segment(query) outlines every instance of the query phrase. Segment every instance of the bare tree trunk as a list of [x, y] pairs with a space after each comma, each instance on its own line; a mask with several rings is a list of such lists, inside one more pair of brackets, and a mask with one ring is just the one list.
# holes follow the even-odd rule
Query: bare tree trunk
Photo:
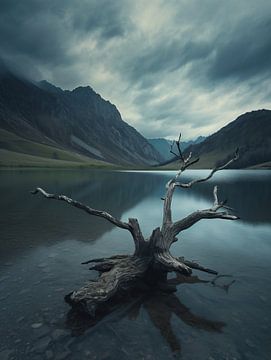
[[180, 158], [181, 166], [175, 177], [167, 183], [165, 196], [162, 200], [164, 201], [162, 226], [154, 229], [149, 237], [144, 239], [137, 219], [130, 218], [127, 223], [117, 219], [107, 212], [94, 209], [90, 207], [63, 195], [50, 194], [40, 188], [35, 189], [32, 194], [41, 193], [45, 198], [63, 201], [86, 212], [91, 215], [101, 217], [121, 228], [130, 232], [135, 245], [134, 255], [120, 255], [107, 258], [89, 260], [84, 264], [91, 263], [90, 269], [100, 272], [97, 280], [90, 281], [78, 290], [72, 292], [64, 298], [72, 306], [78, 308], [94, 317], [97, 308], [117, 295], [137, 286], [154, 286], [170, 292], [175, 288], [167, 282], [167, 272], [175, 272], [189, 277], [194, 269], [217, 275], [217, 272], [192, 261], [186, 260], [182, 257], [175, 257], [171, 255], [170, 250], [171, 245], [178, 240], [177, 236], [183, 231], [189, 228], [202, 219], [216, 219], [235, 220], [239, 218], [227, 212], [232, 209], [226, 206], [226, 202], [219, 202], [217, 185], [213, 190], [214, 202], [211, 208], [194, 212], [182, 219], [175, 222], [172, 221], [171, 206], [174, 193], [177, 187], [189, 188], [198, 183], [206, 181], [212, 177], [217, 171], [225, 168], [238, 158], [238, 149], [232, 159], [221, 166], [213, 169], [207, 177], [194, 180], [187, 183], [180, 183], [180, 175], [189, 167], [200, 159], [191, 160], [191, 154], [185, 159], [180, 148], [180, 136], [176, 143], [179, 154], [174, 154]]

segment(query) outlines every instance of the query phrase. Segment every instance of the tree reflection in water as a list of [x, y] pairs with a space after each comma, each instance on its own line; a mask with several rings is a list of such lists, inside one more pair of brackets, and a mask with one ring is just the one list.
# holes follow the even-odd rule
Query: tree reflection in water
[[[85, 313], [81, 313], [73, 309], [68, 312], [66, 320], [66, 325], [71, 331], [72, 336], [80, 336], [87, 330], [94, 327], [103, 319], [111, 314], [116, 313], [121, 317], [127, 317], [131, 320], [136, 320], [142, 308], [146, 310], [152, 323], [158, 330], [169, 346], [172, 352], [177, 353], [181, 353], [181, 344], [172, 327], [171, 320], [172, 316], [174, 315], [187, 325], [210, 332], [214, 332], [221, 333], [225, 324], [225, 322], [209, 320], [201, 316], [196, 315], [185, 305], [181, 301], [178, 296], [173, 293], [168, 293], [156, 290], [152, 292], [142, 290], [131, 293], [129, 297], [121, 298], [117, 298], [112, 301], [99, 310], [95, 318], [87, 317]], [[212, 280], [204, 280], [196, 276], [185, 277], [179, 273], [175, 278], [169, 279], [168, 283], [173, 286], [185, 283], [195, 284], [196, 283], [207, 283], [228, 292], [230, 287], [236, 280], [225, 283], [221, 283], [221, 279], [229, 275], [221, 275], [217, 276]], [[114, 332], [113, 328], [110, 329]]]

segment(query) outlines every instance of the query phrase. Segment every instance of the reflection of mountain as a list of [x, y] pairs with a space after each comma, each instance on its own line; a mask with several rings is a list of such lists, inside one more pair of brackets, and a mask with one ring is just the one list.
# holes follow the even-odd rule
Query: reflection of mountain
[[[204, 183], [197, 184], [190, 189], [176, 189], [174, 196], [175, 202], [179, 204], [182, 200], [186, 201], [191, 197], [197, 201], [201, 198], [208, 202], [211, 207], [213, 200], [213, 189], [214, 185], [218, 185], [220, 200], [228, 199], [228, 206], [233, 207], [243, 222], [254, 223], [271, 223], [271, 204], [270, 200], [271, 194], [270, 182], [271, 178], [271, 174], [269, 171], [227, 170], [215, 174], [211, 181]], [[155, 188], [152, 195], [159, 198], [165, 194], [165, 185], [175, 173], [174, 171], [169, 174], [165, 172], [157, 181], [160, 185]], [[204, 177], [210, 172], [206, 170], [192, 170], [183, 174], [181, 178], [181, 182], [188, 182], [193, 179]], [[185, 204], [183, 208], [185, 209]], [[175, 214], [173, 210], [173, 215]]]
[[[215, 176], [211, 182], [196, 185], [192, 189], [185, 191], [187, 196], [192, 196], [197, 198], [201, 197], [212, 204], [213, 198], [212, 192], [214, 185], [218, 185], [219, 189], [219, 194], [220, 200], [228, 199], [228, 205], [234, 209], [237, 215], [239, 215], [242, 222], [257, 223], [271, 223], [271, 210], [270, 195], [271, 197], [270, 181], [271, 173], [270, 175], [266, 173], [261, 176], [260, 172], [257, 172], [252, 175], [245, 171], [239, 172], [239, 176], [227, 177], [227, 171], [224, 171], [225, 177], [222, 176], [222, 174]], [[192, 179], [186, 176], [181, 179], [186, 182]], [[196, 172], [193, 178], [200, 176]]]
[[[9, 248], [15, 251], [16, 247], [25, 248], [31, 244], [35, 245], [67, 239], [96, 240], [106, 232], [115, 227], [103, 219], [88, 215], [61, 202], [49, 201], [39, 197], [31, 197], [30, 191], [37, 186], [42, 186], [49, 192], [63, 193], [95, 208], [108, 211], [116, 217], [121, 218], [122, 214], [150, 194], [157, 185], [156, 178], [146, 174], [105, 172], [101, 171], [68, 172], [54, 172], [41, 173], [37, 172], [29, 173], [8, 173], [2, 174], [1, 185], [1, 197], [0, 212], [5, 215], [0, 221], [2, 251], [0, 248], [0, 253], [6, 253]], [[123, 236], [129, 237], [130, 235], [124, 231]]]
[[[114, 228], [111, 224], [102, 219], [90, 216], [61, 202], [49, 201], [40, 197], [31, 197], [29, 191], [38, 186], [44, 187], [47, 191], [65, 194], [96, 208], [107, 210], [118, 218], [141, 201], [148, 197], [148, 201], [162, 208], [162, 201], [158, 200], [165, 194], [165, 185], [172, 175], [140, 173], [93, 171], [37, 172], [1, 172], [1, 195], [0, 212], [5, 215], [0, 217], [0, 254], [6, 254], [10, 252], [20, 251], [31, 245], [39, 245], [67, 239], [76, 239], [87, 241], [96, 239]], [[216, 175], [211, 182], [196, 185], [191, 189], [177, 189], [173, 204], [184, 202], [183, 208], [186, 212], [186, 203], [190, 197], [197, 201], [202, 198], [211, 205], [213, 200], [212, 193], [214, 183], [219, 186], [220, 200], [228, 199], [228, 205], [234, 208], [243, 222], [254, 223], [271, 223], [270, 182], [270, 175], [265, 172], [257, 171], [252, 174], [246, 171], [226, 171]], [[183, 181], [191, 180], [191, 172], [183, 176]], [[203, 176], [197, 171], [192, 171], [192, 178]], [[127, 232], [121, 230], [124, 238], [130, 236]], [[152, 229], [146, 228], [148, 234]], [[156, 215], [150, 214], [150, 219]], [[178, 214], [173, 211], [173, 216]], [[159, 226], [158, 222], [153, 225]]]

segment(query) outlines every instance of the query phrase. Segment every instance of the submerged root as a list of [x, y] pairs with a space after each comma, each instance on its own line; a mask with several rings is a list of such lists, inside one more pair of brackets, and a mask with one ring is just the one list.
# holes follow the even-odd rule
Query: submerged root
[[[175, 284], [167, 280], [168, 271], [173, 271], [183, 273], [183, 276], [188, 277], [191, 275], [191, 271], [187, 272], [180, 271], [175, 267], [169, 268], [152, 257], [140, 257], [128, 255], [119, 255], [106, 258], [92, 259], [82, 264], [92, 264], [89, 270], [95, 270], [99, 272], [98, 278], [94, 280], [90, 280], [82, 287], [78, 290], [72, 292], [65, 297], [65, 301], [74, 308], [82, 312], [85, 312], [95, 318], [97, 309], [104, 307], [113, 299], [124, 294], [133, 289], [137, 289], [139, 293], [149, 291], [158, 290], [169, 293], [177, 290]], [[186, 264], [198, 270], [205, 271], [216, 275], [216, 271], [205, 268], [196, 263], [181, 258], [181, 263]]]

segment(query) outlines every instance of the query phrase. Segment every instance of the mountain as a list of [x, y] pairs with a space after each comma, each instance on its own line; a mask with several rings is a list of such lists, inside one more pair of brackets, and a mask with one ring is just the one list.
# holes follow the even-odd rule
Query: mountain
[[[171, 149], [172, 141], [167, 139], [161, 138], [156, 138], [152, 139], [148, 139], [149, 143], [158, 151], [163, 158], [164, 161], [166, 161], [173, 158], [174, 156], [170, 151]], [[182, 151], [183, 151], [191, 145], [193, 144], [197, 144], [203, 141], [204, 141], [205, 137], [201, 136], [200, 135], [197, 139], [184, 142], [181, 143], [181, 147]], [[173, 151], [176, 151], [175, 147], [173, 147]]]
[[[110, 163], [124, 165], [147, 165], [159, 163], [162, 159], [158, 152], [153, 148], [145, 138], [132, 127], [123, 121], [116, 106], [105, 100], [90, 87], [79, 87], [71, 91], [59, 88], [45, 81], [34, 83], [6, 70], [1, 69], [0, 78], [0, 154], [8, 150], [8, 156], [14, 156], [13, 151], [18, 158], [23, 153], [27, 156], [36, 156], [43, 157], [44, 152], [50, 152], [50, 158], [56, 162], [61, 157], [68, 161], [80, 161], [84, 163], [92, 159], [101, 164]], [[40, 152], [35, 154], [38, 147]], [[10, 142], [5, 139], [9, 138]]]
[[220, 164], [230, 158], [236, 148], [239, 148], [240, 158], [232, 164], [232, 168], [263, 167], [270, 167], [271, 157], [271, 111], [264, 109], [245, 113], [241, 115], [236, 119], [215, 133], [208, 137], [202, 142], [198, 144], [190, 146], [186, 149], [186, 153], [192, 151], [194, 157], [199, 156], [200, 160], [196, 167], [203, 168], [211, 168], [218, 164]]
[[148, 141], [159, 153], [163, 159], [163, 160], [167, 160], [173, 157], [174, 156], [170, 153], [170, 149], [172, 141], [162, 138], [155, 138], [153, 139], [148, 139]]

